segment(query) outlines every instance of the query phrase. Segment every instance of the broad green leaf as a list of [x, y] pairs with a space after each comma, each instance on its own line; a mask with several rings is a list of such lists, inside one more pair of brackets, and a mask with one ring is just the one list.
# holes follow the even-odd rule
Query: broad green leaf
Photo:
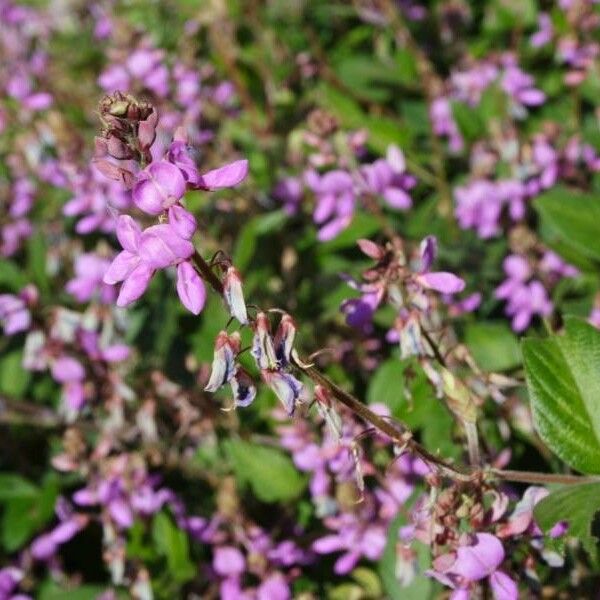
[[571, 317], [566, 319], [564, 335], [555, 335], [545, 339], [525, 339], [522, 346], [527, 381], [535, 427], [544, 441], [560, 458], [583, 473], [600, 473], [600, 374], [596, 366], [600, 363], [600, 332], [583, 320]]
[[39, 488], [24, 478], [19, 475], [10, 473], [0, 473], [0, 502], [17, 498], [35, 498], [39, 492]]
[[586, 256], [600, 261], [600, 196], [591, 194], [584, 194], [570, 190], [564, 187], [556, 187], [538, 197], [534, 202], [534, 206], [543, 219], [547, 221], [561, 241]]
[[475, 322], [467, 325], [465, 336], [466, 343], [478, 365], [485, 371], [501, 371], [513, 368], [519, 365], [521, 361], [521, 354], [517, 338], [505, 322]]
[[156, 547], [159, 553], [165, 556], [170, 574], [176, 581], [183, 582], [187, 581], [194, 577], [196, 573], [196, 569], [189, 557], [189, 547], [187, 535], [175, 525], [167, 514], [161, 512], [155, 515], [152, 525], [152, 536]]
[[259, 445], [239, 440], [226, 440], [225, 449], [233, 466], [236, 477], [241, 484], [249, 484], [257, 498], [265, 502], [273, 502], [291, 500], [298, 497], [305, 488], [305, 480], [293, 464], [290, 458], [278, 449]]
[[600, 508], [600, 482], [566, 486], [553, 492], [536, 505], [534, 511], [535, 519], [543, 531], [547, 532], [557, 523], [561, 521], [567, 521], [569, 525], [567, 536], [579, 539], [585, 549], [589, 553], [593, 560], [597, 560], [597, 550], [598, 538], [592, 534], [592, 526], [594, 519]]

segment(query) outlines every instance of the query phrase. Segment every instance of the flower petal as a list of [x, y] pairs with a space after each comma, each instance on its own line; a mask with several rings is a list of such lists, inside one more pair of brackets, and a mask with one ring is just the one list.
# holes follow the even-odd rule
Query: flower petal
[[442, 293], [451, 294], [461, 292], [465, 287], [465, 283], [462, 279], [451, 273], [447, 272], [433, 272], [419, 275], [417, 279], [423, 286]]
[[177, 268], [177, 292], [181, 301], [187, 309], [195, 315], [199, 314], [204, 306], [206, 298], [206, 292], [204, 284], [196, 271], [190, 263], [186, 261], [179, 264]]
[[208, 190], [212, 190], [235, 186], [245, 179], [248, 173], [248, 161], [244, 159], [233, 162], [203, 174], [200, 178], [200, 183], [198, 187]]
[[141, 263], [126, 277], [119, 293], [116, 304], [120, 307], [125, 307], [141, 297], [147, 288], [154, 272], [152, 268], [145, 264]]
[[111, 285], [115, 284], [126, 279], [129, 275], [138, 265], [140, 260], [138, 256], [126, 250], [124, 250], [116, 256], [103, 276], [104, 283]]
[[117, 221], [116, 232], [117, 237], [123, 249], [136, 254], [141, 233], [141, 228], [130, 215], [120, 215]]

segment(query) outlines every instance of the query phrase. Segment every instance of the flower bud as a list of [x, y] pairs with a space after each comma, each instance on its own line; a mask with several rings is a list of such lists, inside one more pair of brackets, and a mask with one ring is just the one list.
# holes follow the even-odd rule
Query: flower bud
[[261, 312], [257, 314], [255, 325], [255, 333], [252, 345], [251, 353], [255, 360], [260, 370], [275, 370], [279, 368], [279, 362], [277, 358], [270, 333], [269, 321], [265, 313]]
[[210, 378], [204, 389], [205, 391], [214, 392], [227, 383], [230, 382], [235, 373], [236, 368], [234, 363], [236, 354], [240, 351], [240, 338], [237, 332], [230, 336], [225, 331], [221, 331], [217, 336], [215, 346], [211, 374]]
[[238, 271], [231, 265], [226, 272], [223, 284], [224, 290], [224, 296], [231, 315], [234, 317], [243, 325], [248, 323], [247, 311], [243, 294], [241, 278]]

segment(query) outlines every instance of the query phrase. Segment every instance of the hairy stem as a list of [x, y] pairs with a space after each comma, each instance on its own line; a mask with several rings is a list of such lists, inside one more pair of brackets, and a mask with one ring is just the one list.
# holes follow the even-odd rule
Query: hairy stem
[[[477, 451], [477, 457], [471, 456], [472, 465], [468, 467], [454, 465], [443, 458], [432, 453], [414, 439], [412, 431], [406, 426], [398, 421], [386, 419], [375, 413], [366, 405], [351, 394], [345, 391], [312, 365], [307, 365], [300, 361], [295, 361], [295, 366], [314, 382], [326, 388], [336, 400], [345, 406], [364, 421], [386, 435], [395, 443], [409, 450], [443, 475], [456, 481], [467, 482], [488, 479], [535, 484], [564, 484], [569, 485], [585, 483], [600, 482], [600, 477], [593, 477], [564, 474], [557, 474], [487, 468], [479, 467], [480, 459]], [[192, 259], [200, 274], [219, 296], [223, 297], [223, 284], [200, 254], [196, 251]]]

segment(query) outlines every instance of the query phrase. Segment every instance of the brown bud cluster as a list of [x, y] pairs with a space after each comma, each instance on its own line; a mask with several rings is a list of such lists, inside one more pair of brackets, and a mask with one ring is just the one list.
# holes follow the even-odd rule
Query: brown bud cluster
[[150, 148], [155, 139], [158, 115], [156, 110], [151, 103], [138, 100], [134, 96], [117, 91], [113, 94], [104, 97], [99, 104], [100, 119], [102, 124], [101, 136], [95, 138], [95, 165], [106, 177], [121, 182], [128, 188], [132, 187], [135, 182], [135, 176], [130, 170], [121, 166], [114, 161], [133, 160], [143, 166], [151, 161]]

